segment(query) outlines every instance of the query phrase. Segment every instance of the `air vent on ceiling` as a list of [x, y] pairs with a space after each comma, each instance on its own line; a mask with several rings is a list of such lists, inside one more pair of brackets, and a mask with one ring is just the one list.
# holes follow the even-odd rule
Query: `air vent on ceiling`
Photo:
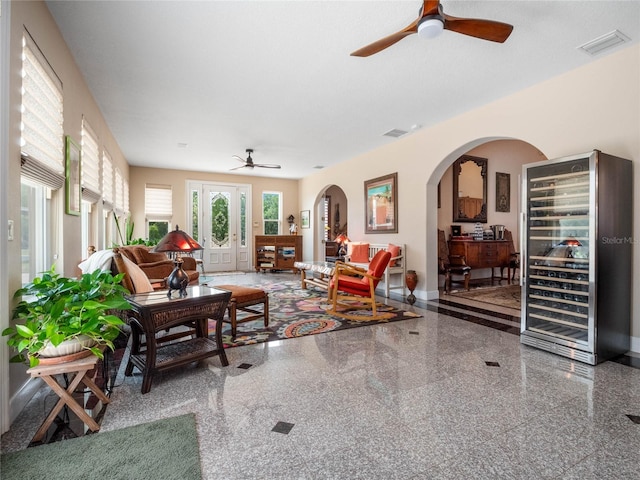
[[393, 129], [383, 134], [383, 136], [387, 136], [396, 138], [399, 137], [400, 137], [408, 133], [408, 132], [403, 130], [397, 129]]
[[615, 47], [630, 40], [628, 37], [617, 30], [611, 32], [601, 36], [578, 47], [586, 53], [592, 56], [602, 53], [604, 51]]

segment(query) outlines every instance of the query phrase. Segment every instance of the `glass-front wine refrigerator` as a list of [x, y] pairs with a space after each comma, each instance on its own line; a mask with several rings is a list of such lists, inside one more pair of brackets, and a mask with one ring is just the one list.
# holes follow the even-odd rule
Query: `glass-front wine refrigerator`
[[630, 321], [631, 299], [633, 178], [631, 161], [605, 154], [596, 150], [585, 154], [523, 165], [523, 218], [521, 263], [523, 270], [521, 343], [545, 350], [593, 365], [627, 352], [630, 347]]

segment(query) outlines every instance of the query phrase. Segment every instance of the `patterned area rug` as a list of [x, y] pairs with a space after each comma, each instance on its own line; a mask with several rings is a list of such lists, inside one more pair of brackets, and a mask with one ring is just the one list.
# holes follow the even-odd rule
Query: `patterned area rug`
[[506, 285], [508, 286], [496, 287], [479, 288], [468, 291], [463, 290], [451, 292], [451, 296], [463, 298], [485, 303], [489, 303], [515, 309], [520, 309], [521, 305], [521, 287], [518, 285]]
[[[238, 324], [235, 341], [231, 336], [231, 325], [224, 322], [223, 331], [223, 340], [226, 348], [298, 337], [396, 321], [421, 317], [421, 315], [401, 310], [385, 305], [378, 305], [378, 314], [382, 313], [383, 319], [375, 320], [370, 320], [370, 311], [362, 310], [350, 310], [349, 314], [361, 314], [363, 318], [355, 320], [344, 319], [330, 314], [326, 312], [330, 307], [327, 301], [327, 296], [325, 292], [312, 288], [306, 290], [300, 289], [300, 280], [274, 283], [266, 283], [253, 286], [269, 291], [269, 325], [266, 329], [262, 320], [254, 321]], [[215, 321], [210, 321], [209, 326], [210, 333], [214, 333]]]

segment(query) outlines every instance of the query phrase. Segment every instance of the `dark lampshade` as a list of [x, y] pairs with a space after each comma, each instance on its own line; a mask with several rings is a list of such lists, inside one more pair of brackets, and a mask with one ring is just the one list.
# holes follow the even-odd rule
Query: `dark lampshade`
[[151, 251], [156, 252], [172, 252], [176, 254], [174, 261], [175, 268], [167, 279], [168, 292], [167, 296], [171, 298], [172, 290], [179, 290], [181, 298], [187, 295], [186, 289], [189, 282], [189, 278], [186, 272], [182, 268], [183, 260], [177, 255], [181, 252], [187, 253], [203, 249], [203, 247], [185, 232], [181, 230], [176, 225], [176, 229], [167, 233]]
[[175, 230], [168, 232], [158, 243], [152, 250], [154, 252], [192, 252], [198, 250], [203, 250], [202, 246], [185, 232], [179, 229], [179, 226], [176, 226]]

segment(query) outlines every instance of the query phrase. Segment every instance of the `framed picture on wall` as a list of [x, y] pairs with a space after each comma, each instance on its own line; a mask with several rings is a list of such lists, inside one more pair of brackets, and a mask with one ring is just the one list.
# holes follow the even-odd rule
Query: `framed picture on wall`
[[502, 173], [496, 172], [496, 212], [510, 212], [510, 174], [506, 173]]
[[300, 212], [301, 224], [301, 228], [306, 229], [310, 228], [310, 210], [305, 210]]
[[398, 227], [397, 184], [397, 173], [387, 175], [370, 180], [364, 181], [365, 195], [365, 233], [398, 233]]
[[80, 215], [82, 193], [81, 178], [81, 152], [80, 147], [70, 136], [66, 136], [65, 152], [66, 154], [65, 158], [66, 162], [65, 171], [65, 199], [66, 213], [72, 215]]

